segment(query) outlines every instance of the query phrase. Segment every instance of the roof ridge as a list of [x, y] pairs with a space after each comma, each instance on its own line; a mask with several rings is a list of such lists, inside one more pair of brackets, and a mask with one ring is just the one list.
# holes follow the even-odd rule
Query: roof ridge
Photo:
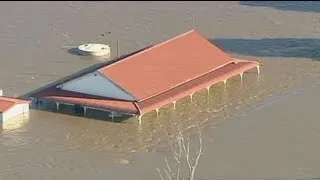
[[156, 48], [160, 47], [165, 44], [170, 42], [176, 39], [184, 36], [190, 33], [195, 32], [197, 31], [193, 29], [190, 30], [181, 34], [175, 36], [171, 38], [166, 40], [159, 43], [155, 43], [155, 45], [150, 47], [151, 48], [148, 48], [144, 50], [132, 55], [133, 56], [129, 56], [125, 58], [121, 61], [117, 61], [107, 66], [101, 67], [103, 68], [98, 69], [98, 71], [102, 70], [106, 68], [114, 66], [116, 64], [123, 62], [123, 60], [125, 60], [136, 56], [149, 51]]
[[15, 103], [10, 97], [2, 96], [0, 97], [0, 101], [4, 101], [12, 103]]
[[0, 101], [4, 101], [17, 104], [21, 103], [23, 101], [28, 102], [28, 100], [21, 99], [13, 97], [4, 96], [0, 96]]
[[13, 104], [14, 104], [16, 103], [8, 100], [4, 100], [0, 99], [0, 102], [5, 102]]

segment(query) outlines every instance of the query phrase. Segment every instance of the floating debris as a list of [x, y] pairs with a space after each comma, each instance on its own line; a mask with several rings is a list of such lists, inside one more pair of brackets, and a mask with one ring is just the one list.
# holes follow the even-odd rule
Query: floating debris
[[81, 55], [99, 56], [103, 56], [110, 55], [110, 46], [104, 44], [88, 43], [89, 44], [84, 44], [77, 47], [78, 50]]
[[131, 163], [130, 160], [126, 159], [120, 159], [118, 163], [121, 164], [127, 165]]

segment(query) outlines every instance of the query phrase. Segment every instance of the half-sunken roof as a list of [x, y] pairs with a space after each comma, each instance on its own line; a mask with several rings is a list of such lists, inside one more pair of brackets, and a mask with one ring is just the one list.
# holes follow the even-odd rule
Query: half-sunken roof
[[253, 61], [249, 61], [237, 60], [237, 63], [231, 63], [225, 66], [193, 80], [176, 87], [170, 90], [148, 99], [135, 103], [136, 102], [125, 101], [90, 95], [83, 94], [75, 92], [66, 91], [58, 89], [53, 86], [47, 88], [34, 94], [33, 93], [33, 97], [46, 99], [53, 100], [57, 102], [62, 102], [82, 105], [92, 107], [118, 111], [130, 113], [135, 114], [144, 114], [158, 108], [180, 99], [205, 88], [229, 78], [234, 76], [240, 73], [248, 70], [258, 65], [258, 62]]
[[139, 100], [140, 101], [147, 99], [169, 90], [189, 81], [199, 77], [232, 62], [232, 58], [210, 42], [200, 34], [194, 30], [192, 30], [136, 54], [128, 57], [122, 60], [100, 69], [99, 71]]
[[4, 112], [8, 110], [12, 107], [17, 104], [29, 103], [29, 101], [22, 100], [14, 98], [9, 97], [5, 97], [1, 96], [0, 99], [0, 113]]

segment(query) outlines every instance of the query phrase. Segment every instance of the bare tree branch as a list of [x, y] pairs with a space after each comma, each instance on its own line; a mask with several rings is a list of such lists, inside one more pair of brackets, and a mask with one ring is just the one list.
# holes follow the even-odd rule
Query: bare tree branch
[[184, 153], [186, 160], [187, 163], [189, 168], [189, 172], [193, 171], [192, 170], [192, 166], [190, 160], [190, 143], [188, 138], [187, 143], [187, 144], [186, 146], [185, 141], [183, 136], [181, 133], [181, 138], [183, 145]]
[[198, 165], [200, 157], [202, 154], [203, 145], [202, 144], [202, 140], [201, 133], [198, 126], [197, 127], [197, 132], [199, 139], [199, 147], [200, 145], [198, 152], [194, 165], [192, 166], [192, 170], [190, 176], [190, 180], [194, 180], [195, 172], [196, 169]]
[[172, 172], [169, 164], [167, 158], [165, 158], [166, 165], [169, 172], [171, 175], [171, 171]]
[[180, 175], [181, 163], [182, 151], [181, 140], [179, 138], [179, 137], [177, 138], [178, 144], [179, 153], [175, 155], [177, 156], [175, 158], [177, 162], [177, 169], [176, 180], [180, 180]]
[[[173, 158], [177, 164], [176, 171], [173, 170], [170, 165], [167, 158], [165, 158], [166, 166], [164, 170], [168, 179], [171, 180], [175, 177], [176, 180], [180, 180], [181, 168], [183, 167], [182, 164], [182, 158], [184, 158], [186, 163], [187, 163], [189, 171], [189, 180], [194, 180], [196, 168], [198, 167], [199, 161], [202, 154], [203, 148], [203, 144], [199, 126], [195, 125], [196, 126], [192, 126], [197, 129], [196, 130], [199, 140], [199, 147], [195, 155], [195, 158], [192, 158], [192, 155], [190, 151], [190, 138], [185, 139], [182, 131], [181, 128], [178, 128], [178, 133], [176, 139], [176, 141], [171, 147], [173, 155]], [[162, 175], [159, 169], [157, 168], [158, 171], [160, 176], [161, 180], [164, 180]], [[169, 136], [167, 132], [165, 131], [168, 136]]]
[[169, 180], [172, 180], [171, 174], [169, 173], [167, 169], [164, 169], [165, 172]]
[[165, 180], [164, 179], [159, 168], [156, 168], [158, 172], [161, 179], [161, 180]]

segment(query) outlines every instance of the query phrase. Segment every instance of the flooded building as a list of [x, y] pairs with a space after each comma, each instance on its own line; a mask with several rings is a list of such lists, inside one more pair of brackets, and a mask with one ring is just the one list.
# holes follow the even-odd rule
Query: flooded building
[[138, 115], [140, 124], [142, 115], [151, 111], [158, 111], [158, 109], [168, 104], [173, 103], [175, 108], [175, 102], [180, 99], [189, 96], [192, 98], [192, 94], [205, 88], [208, 90], [213, 85], [219, 82], [226, 83], [227, 79], [237, 75], [241, 75], [246, 71], [256, 67], [259, 73], [259, 62], [253, 61], [235, 59], [217, 47], [195, 30], [191, 30], [166, 41], [153, 46], [115, 62], [99, 68], [86, 74], [71, 79], [57, 85], [46, 88], [32, 95], [36, 102], [49, 101], [55, 102], [58, 110], [60, 104], [76, 105], [82, 107], [85, 116], [87, 109], [98, 109], [110, 112], [110, 116], [113, 118], [116, 112], [125, 114]]
[[3, 97], [2, 95], [2, 91], [1, 89], [0, 100], [0, 122], [3, 122], [8, 120], [19, 116], [28, 117], [29, 113], [29, 103], [31, 102], [24, 100], [22, 100], [10, 97]]

